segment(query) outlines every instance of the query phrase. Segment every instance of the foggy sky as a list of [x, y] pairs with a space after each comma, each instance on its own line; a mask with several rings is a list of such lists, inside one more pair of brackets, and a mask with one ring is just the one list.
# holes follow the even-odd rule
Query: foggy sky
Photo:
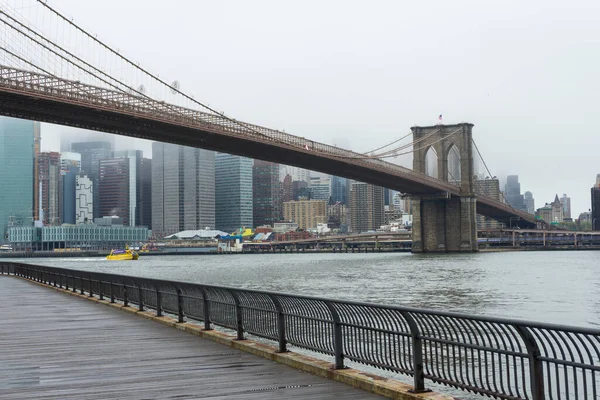
[[[413, 125], [434, 125], [441, 112], [445, 123], [474, 122], [473, 136], [494, 175], [519, 174], [522, 191], [533, 191], [537, 208], [566, 192], [572, 199], [573, 218], [590, 208], [590, 189], [600, 168], [598, 153], [600, 142], [595, 114], [598, 104], [600, 60], [600, 2], [596, 1], [451, 1], [402, 2], [398, 1], [218, 1], [105, 0], [101, 2], [74, 0], [48, 0], [50, 4], [146, 68], [170, 80], [180, 80], [182, 90], [242, 120], [364, 152], [405, 135]], [[49, 149], [62, 127], [43, 127], [43, 147]], [[117, 146], [133, 147], [131, 139], [117, 139]], [[151, 155], [149, 142], [139, 144], [146, 154]]]

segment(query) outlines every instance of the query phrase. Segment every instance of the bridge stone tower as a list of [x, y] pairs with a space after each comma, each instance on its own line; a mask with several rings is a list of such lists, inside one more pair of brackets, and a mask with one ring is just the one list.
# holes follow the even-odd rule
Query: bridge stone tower
[[[437, 252], [478, 252], [476, 222], [476, 200], [474, 184], [474, 177], [472, 132], [473, 124], [463, 123], [455, 125], [442, 125], [412, 128], [415, 149], [413, 163], [414, 172], [427, 174], [427, 154], [432, 148], [437, 155], [437, 178], [447, 182], [451, 179], [460, 182], [460, 196], [452, 196], [446, 192], [427, 194], [412, 193], [411, 197], [413, 216], [412, 234], [413, 238], [412, 251], [416, 253]], [[449, 161], [451, 161], [451, 169], [449, 173]], [[455, 176], [459, 173], [460, 177]]]

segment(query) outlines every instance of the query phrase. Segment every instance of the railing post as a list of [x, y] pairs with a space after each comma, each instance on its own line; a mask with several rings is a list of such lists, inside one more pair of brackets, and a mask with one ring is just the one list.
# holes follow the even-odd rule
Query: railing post
[[520, 335], [524, 342], [528, 355], [529, 361], [530, 377], [532, 397], [532, 400], [545, 400], [543, 367], [542, 362], [540, 359], [541, 353], [538, 344], [528, 328], [520, 326], [513, 326]]
[[332, 303], [327, 300], [325, 303], [331, 313], [333, 321], [334, 329], [334, 343], [335, 365], [335, 369], [344, 369], [343, 344], [343, 335], [341, 321], [339, 314]]
[[123, 293], [124, 303], [123, 307], [128, 307], [128, 298], [127, 287], [125, 283], [123, 283]]
[[203, 297], [203, 304], [204, 326], [204, 330], [213, 330], [210, 326], [210, 300], [208, 299], [208, 295], [205, 289], [201, 287], [198, 289], [200, 290]]
[[140, 284], [139, 286], [138, 284], [138, 310], [140, 311], [144, 311], [143, 290], [143, 289]]
[[276, 310], [277, 310], [278, 335], [279, 348], [277, 352], [282, 353], [287, 352], [286, 344], [287, 344], [286, 338], [285, 319], [283, 312], [283, 308], [278, 298], [274, 295], [268, 294], [269, 298], [272, 300]]
[[159, 291], [158, 287], [155, 287], [156, 295], [156, 316], [159, 317], [163, 316], [162, 309], [162, 299], [160, 289]]
[[178, 287], [176, 290], [177, 295], [178, 311], [178, 323], [182, 323], [185, 322], [183, 308], [183, 298], [182, 293], [180, 288]]
[[89, 286], [89, 297], [93, 297], [92, 281], [91, 276], [88, 278]]
[[244, 336], [243, 323], [243, 317], [242, 310], [239, 298], [237, 294], [234, 290], [228, 290], [234, 300], [236, 312], [236, 318], [237, 336], [236, 340], [245, 340]]
[[114, 294], [113, 283], [111, 279], [109, 288], [110, 292], [110, 303], [115, 303], [115, 296]]
[[98, 288], [99, 300], [104, 300], [103, 287], [103, 283], [102, 279], [99, 279], [98, 282]]
[[57, 275], [58, 275], [57, 273], [53, 273], [53, 286], [56, 287], [57, 287]]
[[84, 289], [83, 280], [82, 276], [79, 277], [80, 289], [80, 294], [83, 295], [84, 293]]
[[413, 360], [413, 388], [410, 392], [417, 393], [427, 392], [431, 390], [425, 388], [424, 379], [423, 353], [422, 342], [419, 329], [414, 318], [409, 312], [401, 311], [401, 315], [403, 316], [407, 323], [411, 332], [411, 336]]

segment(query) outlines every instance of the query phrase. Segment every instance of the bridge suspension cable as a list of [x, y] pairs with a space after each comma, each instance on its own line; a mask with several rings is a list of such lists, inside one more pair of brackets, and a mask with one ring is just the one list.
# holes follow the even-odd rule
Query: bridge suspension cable
[[[474, 139], [472, 139], [472, 142], [476, 151], [484, 166], [487, 172], [491, 179], [494, 175], [491, 172], [487, 165], [477, 145], [476, 144]], [[502, 198], [505, 204], [507, 204], [518, 216], [518, 213], [516, 209], [508, 202], [502, 190], [499, 190], [500, 195]]]

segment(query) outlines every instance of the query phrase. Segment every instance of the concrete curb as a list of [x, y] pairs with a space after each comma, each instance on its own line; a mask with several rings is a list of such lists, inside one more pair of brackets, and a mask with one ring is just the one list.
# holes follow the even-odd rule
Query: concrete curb
[[412, 386], [398, 381], [350, 368], [339, 370], [333, 369], [333, 364], [322, 360], [292, 352], [278, 353], [276, 347], [249, 340], [236, 340], [235, 336], [214, 330], [206, 331], [197, 325], [188, 323], [178, 323], [175, 319], [168, 317], [157, 317], [153, 312], [141, 311], [132, 307], [128, 307], [95, 297], [91, 297], [61, 288], [12, 275], [7, 275], [33, 283], [43, 287], [54, 289], [59, 292], [98, 303], [163, 324], [206, 339], [258, 356], [322, 377], [347, 384], [354, 387], [392, 399], [405, 400], [453, 400], [455, 398], [434, 392], [418, 393], [411, 393]]

